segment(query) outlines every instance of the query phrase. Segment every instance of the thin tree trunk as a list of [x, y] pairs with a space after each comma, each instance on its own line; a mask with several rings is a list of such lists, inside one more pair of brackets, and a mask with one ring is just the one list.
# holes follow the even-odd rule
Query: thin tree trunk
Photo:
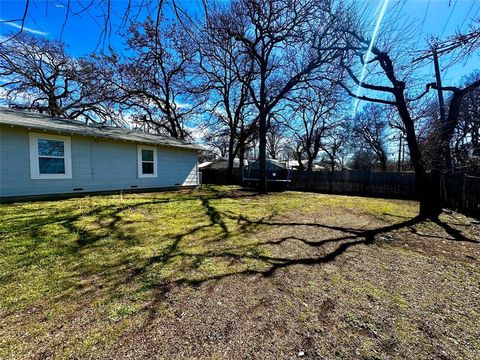
[[266, 127], [267, 118], [266, 114], [264, 110], [261, 110], [259, 118], [259, 159], [258, 157], [259, 163], [259, 180], [258, 189], [260, 193], [267, 193], [267, 185], [266, 162], [266, 133], [267, 125]]
[[233, 181], [234, 157], [234, 134], [232, 130], [230, 130], [229, 143], [228, 154], [228, 158], [227, 179], [227, 183], [232, 183]]
[[307, 171], [312, 171], [313, 163], [314, 158], [313, 160], [313, 158], [309, 158], [307, 164]]
[[239, 145], [239, 169], [241, 177], [243, 178], [244, 157], [245, 155], [245, 145], [242, 141]]

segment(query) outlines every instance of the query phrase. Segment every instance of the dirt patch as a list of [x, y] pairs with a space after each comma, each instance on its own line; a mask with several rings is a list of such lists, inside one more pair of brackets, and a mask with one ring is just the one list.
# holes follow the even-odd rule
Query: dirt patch
[[[115, 350], [93, 357], [111, 355], [120, 358], [165, 358], [176, 357], [199, 358], [292, 358], [300, 356], [306, 358], [408, 358], [412, 359], [445, 358], [474, 359], [478, 356], [479, 314], [474, 308], [480, 302], [478, 258], [480, 247], [476, 240], [467, 242], [450, 239], [440, 227], [436, 229], [430, 223], [429, 234], [438, 237], [436, 241], [403, 229], [379, 235], [380, 239], [369, 245], [361, 244], [353, 246], [331, 261], [323, 263], [295, 264], [264, 275], [234, 275], [194, 287], [176, 287], [159, 301], [170, 304], [165, 314], [155, 317], [116, 342]], [[321, 259], [344, 243], [352, 243], [352, 239], [332, 241], [344, 237], [349, 230], [360, 230], [384, 226], [389, 222], [362, 215], [350, 216], [343, 211], [327, 212], [289, 216], [271, 219], [271, 226], [257, 235], [268, 250], [271, 258], [306, 259]]]

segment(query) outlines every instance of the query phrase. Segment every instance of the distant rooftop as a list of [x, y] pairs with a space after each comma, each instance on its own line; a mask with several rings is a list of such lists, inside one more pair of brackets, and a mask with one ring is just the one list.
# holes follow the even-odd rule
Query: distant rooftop
[[80, 121], [55, 117], [51, 117], [48, 115], [5, 108], [0, 108], [0, 124], [23, 127], [37, 130], [89, 136], [108, 139], [130, 141], [140, 143], [185, 148], [199, 150], [205, 149], [200, 145], [166, 136], [156, 135], [124, 128], [93, 124], [94, 125], [88, 125]]

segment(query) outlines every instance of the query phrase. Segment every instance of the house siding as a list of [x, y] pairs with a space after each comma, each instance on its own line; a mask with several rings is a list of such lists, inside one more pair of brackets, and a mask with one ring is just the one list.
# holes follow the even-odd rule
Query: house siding
[[[196, 150], [161, 146], [157, 146], [157, 178], [138, 178], [137, 142], [117, 141], [75, 135], [71, 136], [72, 168], [72, 179], [30, 179], [29, 130], [25, 128], [0, 125], [0, 197], [24, 196], [86, 192], [124, 190], [134, 187], [140, 189], [198, 185], [197, 165], [198, 155]], [[73, 191], [81, 187], [82, 191]]]

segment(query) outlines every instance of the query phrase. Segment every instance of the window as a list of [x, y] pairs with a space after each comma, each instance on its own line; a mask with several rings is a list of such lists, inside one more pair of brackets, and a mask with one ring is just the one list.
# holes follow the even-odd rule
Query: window
[[153, 177], [157, 177], [157, 166], [156, 164], [157, 152], [155, 147], [145, 146], [138, 146], [138, 177], [142, 178]]
[[63, 179], [72, 178], [71, 163], [71, 143], [69, 137], [45, 134], [30, 133], [30, 159], [31, 179]]

